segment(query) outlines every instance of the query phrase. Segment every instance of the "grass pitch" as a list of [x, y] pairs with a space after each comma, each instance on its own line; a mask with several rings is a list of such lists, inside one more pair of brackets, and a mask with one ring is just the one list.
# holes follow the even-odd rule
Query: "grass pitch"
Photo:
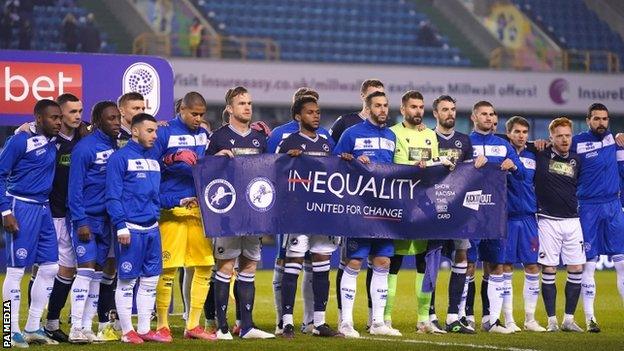
[[[363, 339], [323, 339], [298, 333], [294, 340], [235, 340], [231, 342], [208, 342], [183, 340], [182, 335], [184, 324], [180, 315], [182, 307], [179, 288], [175, 286], [175, 315], [170, 318], [175, 341], [169, 345], [148, 343], [138, 346], [116, 343], [111, 343], [83, 346], [64, 344], [57, 346], [30, 346], [36, 350], [114, 350], [125, 349], [148, 350], [186, 350], [197, 348], [204, 350], [314, 350], [411, 350], [416, 349], [439, 350], [529, 350], [564, 350], [568, 351], [607, 350], [624, 350], [624, 307], [615, 285], [615, 271], [596, 272], [597, 294], [595, 312], [602, 330], [601, 334], [577, 333], [535, 333], [523, 332], [512, 335], [494, 335], [479, 331], [477, 335], [420, 335], [415, 332], [416, 314], [414, 287], [415, 270], [400, 271], [392, 325], [403, 333], [403, 338], [371, 337], [365, 331], [367, 313], [364, 272], [360, 274], [355, 312], [356, 329], [360, 331]], [[264, 330], [273, 332], [275, 317], [272, 289], [272, 271], [259, 271], [256, 277], [256, 298], [254, 315], [255, 323]], [[441, 321], [445, 320], [449, 271], [443, 271], [440, 275], [436, 297], [436, 312]], [[516, 321], [520, 327], [523, 322], [523, 303], [522, 298], [523, 272], [517, 272], [514, 276], [514, 308]], [[328, 305], [328, 323], [335, 327], [338, 320], [335, 300], [334, 271], [331, 277], [330, 301]], [[558, 289], [557, 309], [560, 323], [563, 315], [565, 272], [560, 272], [557, 279]], [[481, 316], [480, 291], [481, 272], [478, 272], [475, 310], [479, 321]], [[541, 296], [536, 316], [539, 322], [545, 327], [546, 318]], [[296, 305], [295, 323], [300, 323], [302, 318], [302, 301], [299, 293]], [[581, 300], [577, 309], [576, 320], [580, 326], [585, 327]], [[26, 298], [23, 294], [20, 325], [24, 327], [26, 314]], [[62, 320], [66, 320], [69, 310], [69, 303], [62, 313]], [[230, 308], [230, 325], [234, 321], [233, 308]], [[23, 285], [25, 290], [28, 276]]]

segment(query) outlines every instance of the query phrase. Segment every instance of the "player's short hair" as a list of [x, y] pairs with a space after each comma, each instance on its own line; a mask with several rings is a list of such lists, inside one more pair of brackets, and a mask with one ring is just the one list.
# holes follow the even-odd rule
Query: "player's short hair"
[[157, 123], [156, 119], [151, 115], [147, 113], [139, 113], [132, 118], [131, 127], [132, 127], [145, 121], [150, 121], [156, 123]]
[[591, 118], [591, 113], [594, 111], [606, 111], [608, 115], [608, 110], [606, 106], [604, 104], [600, 103], [594, 103], [590, 105], [588, 109], [587, 119]]
[[361, 91], [360, 89], [361, 94], [365, 94], [369, 87], [385, 88], [383, 84], [380, 80], [376, 79], [368, 79], [363, 81], [361, 87]]
[[456, 100], [452, 97], [448, 95], [441, 95], [433, 101], [432, 106], [433, 110], [437, 111], [437, 108], [440, 103], [440, 102], [445, 101], [450, 102], [454, 104], [456, 103]]
[[91, 114], [91, 121], [93, 125], [97, 127], [100, 125], [101, 121], [102, 115], [105, 109], [109, 107], [113, 107], [118, 108], [117, 104], [115, 102], [106, 100], [107, 101], [100, 101], [95, 104], [92, 109]]
[[425, 101], [423, 96], [420, 92], [413, 90], [409, 90], [401, 97], [402, 105], [404, 106], [407, 104], [410, 99], [416, 99]]
[[48, 107], [55, 106], [60, 108], [60, 106], [56, 101], [48, 99], [44, 99], [37, 101], [37, 102], [34, 107], [33, 112], [35, 116], [39, 116], [43, 114], [44, 112]]
[[68, 102], [79, 102], [80, 100], [79, 98], [74, 95], [70, 93], [66, 93], [59, 95], [56, 100], [57, 103], [62, 106], [63, 105]]
[[566, 117], [562, 116], [562, 117], [555, 118], [555, 119], [551, 121], [548, 127], [550, 133], [553, 133], [556, 128], [561, 127], [567, 127], [571, 128], [572, 131], [573, 129], [573, 125], [571, 121], [571, 120]]
[[311, 88], [307, 87], [301, 87], [294, 93], [293, 98], [293, 103], [298, 99], [303, 96], [307, 96], [305, 95], [311, 96], [317, 99], [318, 100], [319, 99], [319, 95], [317, 91]]
[[492, 103], [488, 102], [490, 101], [485, 101], [483, 100], [474, 104], [472, 109], [473, 113], [477, 111], [479, 108], [484, 107], [493, 107]]
[[376, 97], [386, 97], [387, 100], [387, 95], [383, 92], [379, 91], [376, 91], [366, 96], [365, 100], [366, 106], [370, 108], [372, 103], [372, 99]]
[[505, 125], [506, 129], [507, 132], [510, 133], [515, 125], [518, 124], [527, 128], [528, 129], [530, 129], [530, 125], [527, 119], [521, 116], [513, 116], [507, 120]]
[[304, 105], [308, 103], [318, 103], [317, 99], [310, 95], [304, 95], [297, 99], [293, 104], [291, 108], [291, 117], [294, 119], [297, 114], [300, 114], [303, 109]]
[[206, 107], [207, 105], [206, 101], [203, 96], [199, 93], [195, 91], [191, 91], [184, 95], [181, 102], [181, 106], [189, 107], [198, 105]]
[[174, 106], [174, 110], [175, 114], [178, 114], [180, 111], [181, 106], [182, 102], [182, 98], [179, 98], [175, 101]]
[[124, 94], [119, 97], [117, 102], [118, 106], [121, 106], [130, 101], [134, 101], [138, 100], [140, 101], [144, 101], [144, 99], [143, 95], [137, 92], [130, 92]]
[[226, 105], [230, 105], [233, 103], [233, 99], [237, 96], [248, 93], [248, 90], [244, 87], [240, 86], [236, 86], [238, 87], [231, 88], [226, 92], [225, 99]]

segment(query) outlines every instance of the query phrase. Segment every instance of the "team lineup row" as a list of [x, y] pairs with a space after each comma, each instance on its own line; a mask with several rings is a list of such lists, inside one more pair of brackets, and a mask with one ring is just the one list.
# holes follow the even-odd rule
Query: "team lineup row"
[[[339, 117], [329, 131], [320, 127], [319, 93], [302, 87], [293, 96], [292, 121], [271, 130], [263, 122], [252, 122], [252, 99], [245, 87], [230, 88], [225, 96], [227, 124], [211, 133], [202, 125], [207, 103], [198, 92], [187, 93], [176, 105], [176, 118], [160, 124], [145, 109], [140, 93], [123, 94], [117, 102], [103, 101], [93, 105], [90, 127], [81, 120], [82, 102], [71, 94], [61, 95], [56, 101], [40, 100], [34, 108], [35, 122], [24, 125], [6, 143], [0, 157], [0, 202], [6, 239], [7, 271], [2, 297], [18, 307], [21, 296], [20, 284], [27, 266], [37, 264], [29, 292], [28, 320], [22, 333], [19, 324], [19, 307], [11, 310], [12, 346], [27, 347], [29, 343], [86, 342], [116, 340], [132, 343], [172, 341], [168, 317], [175, 271], [184, 266], [191, 282], [186, 305], [184, 338], [225, 341], [233, 338], [226, 318], [232, 276], [238, 317], [233, 332], [243, 338], [272, 338], [276, 336], [255, 328], [252, 316], [255, 293], [255, 273], [261, 250], [260, 237], [218, 237], [211, 240], [204, 236], [191, 169], [203, 155], [239, 157], [267, 152], [320, 156], [337, 155], [348, 162], [395, 163], [425, 167], [443, 166], [452, 170], [457, 162], [473, 162], [476, 168], [492, 162], [508, 174], [508, 238], [504, 240], [402, 241], [349, 237], [340, 244], [332, 237], [302, 234], [278, 235], [281, 248], [273, 271], [277, 334], [289, 339], [295, 336], [293, 312], [298, 275], [304, 266], [309, 267], [308, 299], [303, 330], [322, 337], [360, 337], [354, 327], [353, 312], [357, 276], [366, 258], [368, 263], [369, 334], [401, 336], [390, 322], [403, 255], [417, 255], [418, 332], [426, 333], [474, 333], [475, 262], [484, 261], [482, 330], [506, 334], [521, 330], [512, 318], [511, 279], [514, 263], [524, 264], [525, 331], [557, 331], [555, 273], [560, 261], [567, 267], [566, 304], [562, 330], [583, 331], [572, 318], [582, 292], [588, 332], [600, 332], [593, 311], [595, 262], [599, 254], [611, 255], [616, 268], [619, 293], [624, 297], [624, 216], [619, 198], [623, 153], [608, 129], [608, 109], [600, 103], [591, 105], [587, 117], [588, 131], [572, 136], [572, 122], [561, 116], [549, 125], [550, 141], [527, 142], [529, 122], [518, 115], [506, 121], [506, 135], [495, 135], [497, 115], [491, 102], [477, 101], [472, 110], [473, 131], [469, 136], [455, 131], [455, 99], [442, 95], [432, 103], [437, 128], [429, 129], [423, 124], [424, 98], [418, 91], [405, 92], [401, 102], [402, 122], [388, 128], [388, 101], [381, 81], [370, 79], [361, 84], [362, 111]], [[442, 327], [430, 309], [435, 284], [436, 256], [444, 246], [453, 260], [446, 325]], [[324, 319], [329, 294], [330, 257], [340, 246], [341, 262], [336, 281], [339, 321], [336, 331]], [[71, 296], [71, 328], [68, 336], [60, 329], [59, 316], [67, 297]], [[541, 291], [549, 318], [545, 329], [534, 318], [540, 290], [540, 270], [542, 274]], [[137, 330], [131, 323], [132, 304], [136, 284]], [[149, 326], [155, 304], [158, 321], [155, 331]], [[97, 312], [99, 323], [97, 336], [92, 330], [92, 320]], [[45, 328], [40, 325], [45, 305], [49, 305]], [[205, 327], [200, 325], [202, 310], [206, 318]], [[503, 312], [505, 325], [498, 319]]]

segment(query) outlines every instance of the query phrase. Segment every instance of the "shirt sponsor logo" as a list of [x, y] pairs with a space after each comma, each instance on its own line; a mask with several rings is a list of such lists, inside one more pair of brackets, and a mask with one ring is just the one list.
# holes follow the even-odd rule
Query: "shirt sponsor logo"
[[525, 157], [520, 157], [520, 161], [523, 163], [524, 167], [531, 170], [535, 170], [536, 168], [536, 161], [533, 159]]
[[[575, 177], [575, 168], [572, 162], [568, 163], [559, 161], [550, 160], [549, 163], [549, 172], [552, 173], [573, 178]], [[575, 160], [570, 160], [573, 161]]]

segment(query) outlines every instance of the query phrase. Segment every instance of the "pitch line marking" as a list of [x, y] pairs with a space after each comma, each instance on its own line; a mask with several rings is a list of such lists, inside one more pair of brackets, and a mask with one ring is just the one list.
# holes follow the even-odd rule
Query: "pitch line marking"
[[459, 343], [449, 342], [441, 342], [422, 340], [408, 339], [404, 339], [369, 337], [363, 337], [359, 339], [378, 341], [388, 341], [409, 343], [420, 344], [428, 344], [440, 346], [468, 347], [472, 348], [481, 349], [497, 350], [512, 351], [539, 351], [535, 349], [528, 349], [512, 347], [494, 346], [496, 345], [478, 344]]

